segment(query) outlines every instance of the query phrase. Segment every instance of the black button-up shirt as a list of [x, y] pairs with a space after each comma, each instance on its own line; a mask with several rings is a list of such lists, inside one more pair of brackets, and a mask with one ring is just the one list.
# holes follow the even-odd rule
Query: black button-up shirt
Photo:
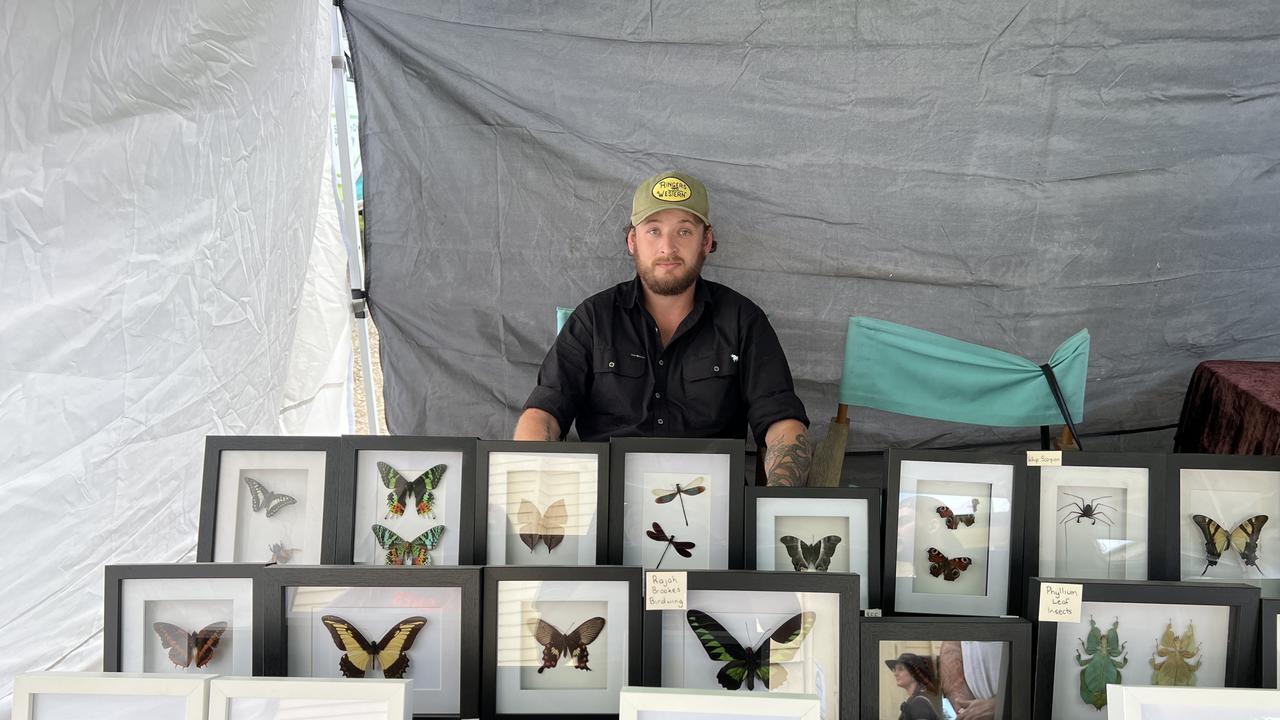
[[694, 306], [664, 349], [655, 320], [645, 308], [638, 277], [589, 298], [570, 315], [543, 363], [534, 389], [524, 407], [542, 409], [555, 417], [563, 435], [576, 419], [579, 437], [585, 441], [604, 441], [611, 437], [650, 436], [742, 438], [747, 424], [760, 446], [771, 423], [792, 418], [808, 425], [803, 405], [795, 393], [789, 366], [775, 333], [763, 311], [750, 300], [726, 287], [700, 278], [695, 285]]

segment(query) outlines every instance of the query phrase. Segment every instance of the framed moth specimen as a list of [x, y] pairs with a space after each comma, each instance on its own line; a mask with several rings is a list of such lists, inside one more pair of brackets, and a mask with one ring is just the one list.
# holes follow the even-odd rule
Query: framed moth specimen
[[622, 691], [620, 699], [619, 720], [737, 720], [745, 718], [767, 718], [771, 720], [821, 720], [817, 695], [773, 693], [767, 695], [742, 693], [724, 690], [699, 690], [635, 687], [628, 687]]
[[333, 527], [336, 505], [339, 437], [207, 436], [197, 551], [197, 562], [238, 562], [314, 564], [332, 562], [334, 556]]
[[1172, 579], [1257, 582], [1266, 579], [1280, 579], [1280, 457], [1175, 454], [1168, 456], [1168, 493], [1166, 525], [1178, 548], [1169, 556], [1167, 576]]
[[411, 682], [404, 680], [382, 679], [366, 679], [358, 683], [310, 678], [220, 677], [211, 680], [209, 690], [209, 720], [407, 720], [411, 718]]
[[605, 564], [608, 552], [608, 443], [479, 441], [477, 454], [475, 557], [489, 565], [584, 565]]
[[475, 567], [441, 567], [419, 572], [384, 566], [328, 567], [269, 567], [264, 570], [264, 668], [266, 675], [291, 677], [412, 679], [410, 706], [414, 717], [475, 718], [479, 702], [480, 569]]
[[811, 487], [788, 488], [751, 486], [746, 488], [744, 542], [746, 566], [751, 569], [802, 572], [853, 572], [859, 575], [859, 608], [880, 608], [881, 541], [882, 533], [881, 513], [882, 491], [878, 488], [846, 487], [825, 488]]
[[1230, 718], [1234, 720], [1273, 720], [1280, 705], [1280, 690], [1244, 688], [1148, 687], [1136, 687], [1113, 685], [1108, 688], [1108, 719], [1113, 720], [1197, 720], [1201, 718]]
[[472, 438], [392, 436], [343, 436], [341, 447], [341, 477], [338, 502], [336, 563], [366, 565], [470, 565], [473, 561], [475, 502], [476, 439]]
[[143, 717], [153, 720], [204, 720], [207, 708], [207, 686], [212, 676], [182, 676], [150, 674], [53, 672], [37, 672], [15, 676], [13, 683], [13, 720], [82, 720], [89, 717], [98, 720], [132, 720]]
[[742, 567], [742, 509], [744, 486], [743, 467], [744, 445], [740, 440], [714, 439], [616, 438], [610, 442], [611, 469], [610, 474], [611, 516], [610, 557], [612, 563], [670, 570], [691, 569], [725, 569]]
[[1017, 613], [1022, 574], [1022, 552], [1012, 552], [1011, 540], [1022, 537], [1021, 495], [1025, 467], [1012, 457], [929, 450], [888, 450], [889, 480], [886, 494], [884, 607], [895, 613], [991, 616]]
[[262, 587], [262, 566], [249, 564], [191, 564], [111, 565], [105, 567], [103, 669], [109, 672], [249, 675], [261, 671], [260, 620], [258, 616]]

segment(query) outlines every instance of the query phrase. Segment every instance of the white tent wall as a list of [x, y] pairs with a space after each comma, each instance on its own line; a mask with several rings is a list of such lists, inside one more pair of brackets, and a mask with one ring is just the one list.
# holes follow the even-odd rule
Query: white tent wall
[[340, 433], [349, 430], [349, 331], [345, 251], [338, 236], [332, 186], [324, 175], [330, 123], [330, 4], [323, 2], [228, 3], [219, 1], [0, 3], [0, 276], [0, 510], [4, 593], [0, 600], [0, 718], [8, 718], [12, 675], [29, 670], [98, 668], [101, 657], [103, 564], [180, 561], [194, 557], [204, 437], [208, 434]]

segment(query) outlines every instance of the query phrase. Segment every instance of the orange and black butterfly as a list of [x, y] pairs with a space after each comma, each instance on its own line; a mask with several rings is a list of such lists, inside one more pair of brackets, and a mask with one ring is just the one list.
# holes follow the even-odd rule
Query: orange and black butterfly
[[226, 622], [213, 623], [194, 633], [189, 633], [185, 629], [173, 624], [164, 622], [154, 622], [153, 627], [162, 645], [167, 649], [170, 660], [178, 667], [187, 668], [194, 662], [197, 668], [202, 668], [212, 660], [214, 650], [228, 627]]
[[956, 515], [951, 508], [947, 506], [938, 506], [936, 509], [937, 514], [945, 520], [946, 527], [953, 530], [958, 529], [961, 524], [970, 527], [975, 523], [977, 510], [979, 503], [979, 499], [973, 498], [973, 513]]
[[591, 617], [567, 634], [542, 619], [530, 619], [527, 623], [528, 629], [538, 643], [543, 646], [542, 665], [536, 671], [540, 674], [550, 668], [554, 668], [562, 657], [574, 657], [576, 669], [590, 671], [588, 664], [589, 654], [587, 648], [600, 634], [606, 625], [606, 620], [601, 617]]
[[382, 668], [385, 678], [402, 679], [410, 663], [408, 652], [416, 637], [427, 623], [426, 617], [416, 616], [403, 619], [388, 631], [376, 644], [370, 642], [349, 622], [339, 616], [325, 615], [320, 619], [330, 633], [337, 647], [345, 652], [339, 662], [339, 668], [345, 678], [360, 678], [373, 668], [375, 659]]
[[930, 572], [932, 576], [937, 577], [942, 576], [945, 581], [955, 581], [963, 571], [967, 570], [973, 563], [972, 558], [965, 557], [948, 558], [936, 548], [930, 547], [928, 551], [928, 558], [930, 562]]

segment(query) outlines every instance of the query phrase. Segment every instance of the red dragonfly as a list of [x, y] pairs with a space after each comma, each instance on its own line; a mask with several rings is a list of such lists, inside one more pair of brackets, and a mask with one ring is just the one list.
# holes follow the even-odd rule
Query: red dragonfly
[[652, 522], [652, 529], [646, 531], [646, 535], [652, 540], [667, 543], [655, 568], [660, 568], [662, 562], [668, 550], [674, 548], [677, 553], [683, 557], [688, 558], [692, 556], [691, 549], [695, 547], [695, 543], [691, 541], [679, 541], [674, 537], [669, 537], [657, 522]]
[[676, 483], [674, 492], [663, 489], [656, 489], [652, 491], [655, 496], [655, 503], [666, 504], [678, 498], [680, 502], [686, 525], [689, 525], [683, 499], [684, 495], [693, 496], [703, 493], [706, 489], [703, 477], [698, 477], [686, 486]]

